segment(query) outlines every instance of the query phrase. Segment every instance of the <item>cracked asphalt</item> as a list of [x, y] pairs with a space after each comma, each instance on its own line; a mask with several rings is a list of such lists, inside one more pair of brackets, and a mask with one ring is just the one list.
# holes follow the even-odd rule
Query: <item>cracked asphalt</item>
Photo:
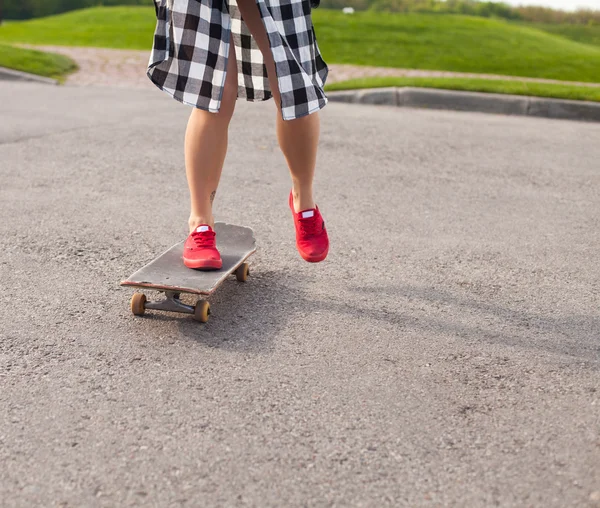
[[239, 102], [230, 133], [230, 148], [216, 202], [217, 219], [253, 227], [259, 247], [248, 283], [226, 282], [213, 297], [211, 322], [202, 326], [186, 316], [156, 313], [135, 319], [127, 307], [133, 290], [118, 286], [121, 280], [186, 235], [188, 198], [183, 165], [183, 135], [189, 110], [155, 90], [52, 86], [1, 82], [0, 87], [0, 502], [3, 507], [227, 506], [600, 507], [600, 351], [599, 284], [600, 124], [332, 103], [323, 111], [316, 199], [326, 219], [333, 247], [326, 263], [305, 264], [294, 250], [293, 227], [286, 203], [290, 182], [274, 136], [274, 105]]

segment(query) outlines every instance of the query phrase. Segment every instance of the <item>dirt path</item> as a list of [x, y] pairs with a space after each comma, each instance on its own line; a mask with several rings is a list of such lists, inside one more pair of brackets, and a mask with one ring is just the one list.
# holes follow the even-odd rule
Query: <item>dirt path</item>
[[[75, 85], [88, 85], [138, 87], [152, 86], [145, 74], [150, 51], [108, 49], [98, 48], [52, 46], [36, 46], [36, 49], [62, 54], [72, 58], [79, 66], [79, 71], [68, 77], [67, 83]], [[577, 85], [593, 87], [600, 87], [600, 83], [567, 82], [556, 80], [483, 74], [402, 69], [395, 68], [359, 66], [339, 64], [330, 64], [329, 84], [356, 78], [375, 77], [447, 77], [514, 80], [530, 82]]]

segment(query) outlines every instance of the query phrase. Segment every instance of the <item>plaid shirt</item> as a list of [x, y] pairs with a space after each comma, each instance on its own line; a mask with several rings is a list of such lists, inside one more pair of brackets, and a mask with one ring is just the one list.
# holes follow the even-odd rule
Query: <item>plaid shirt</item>
[[[149, 78], [161, 89], [182, 103], [213, 112], [219, 112], [226, 73], [231, 34], [234, 43], [238, 69], [238, 96], [251, 101], [268, 99], [272, 96], [262, 55], [254, 39], [243, 21], [235, 0], [155, 0], [157, 24], [148, 71]], [[289, 120], [301, 117], [323, 108], [328, 103], [323, 89], [328, 69], [320, 54], [312, 24], [310, 0], [256, 0], [269, 40], [276, 68], [281, 100], [283, 119]]]

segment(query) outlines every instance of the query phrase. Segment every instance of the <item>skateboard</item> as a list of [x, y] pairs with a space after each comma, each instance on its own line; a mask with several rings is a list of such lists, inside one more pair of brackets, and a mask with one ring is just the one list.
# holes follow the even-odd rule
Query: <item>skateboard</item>
[[[164, 299], [157, 301], [148, 301], [144, 292], [135, 292], [131, 300], [131, 312], [137, 316], [143, 316], [146, 310], [156, 310], [191, 314], [195, 320], [204, 323], [208, 321], [210, 313], [210, 304], [206, 299], [233, 273], [239, 282], [246, 282], [250, 272], [247, 260], [256, 250], [256, 243], [252, 229], [232, 224], [216, 223], [214, 229], [217, 236], [217, 247], [222, 256], [223, 266], [220, 270], [201, 271], [188, 268], [183, 264], [183, 241], [175, 245], [133, 274], [127, 279], [121, 282], [121, 286], [129, 286], [137, 288], [158, 291], [164, 294]], [[181, 292], [201, 296], [194, 306], [183, 303], [180, 299]]]

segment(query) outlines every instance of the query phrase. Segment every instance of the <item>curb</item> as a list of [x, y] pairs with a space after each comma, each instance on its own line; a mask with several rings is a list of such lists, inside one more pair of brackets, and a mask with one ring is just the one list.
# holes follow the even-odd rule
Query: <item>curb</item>
[[327, 93], [330, 101], [338, 102], [436, 109], [538, 117], [557, 119], [600, 122], [600, 103], [585, 101], [565, 100], [524, 96], [442, 90], [425, 88], [399, 87], [381, 88], [343, 91]]
[[59, 83], [57, 80], [28, 73], [11, 69], [0, 67], [0, 80], [15, 81], [22, 81], [35, 82], [49, 84], [54, 85], [58, 85]]

